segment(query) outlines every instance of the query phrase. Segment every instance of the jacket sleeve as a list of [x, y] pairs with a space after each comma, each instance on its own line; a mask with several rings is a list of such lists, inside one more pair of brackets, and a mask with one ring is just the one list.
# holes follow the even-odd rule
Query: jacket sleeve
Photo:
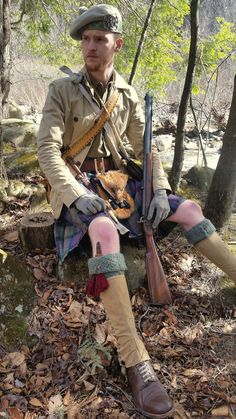
[[68, 207], [81, 195], [85, 194], [85, 190], [77, 181], [65, 163], [61, 156], [61, 149], [63, 145], [63, 136], [65, 129], [65, 102], [60, 93], [60, 89], [54, 81], [49, 87], [49, 90], [43, 110], [43, 114], [39, 130], [37, 142], [38, 148], [38, 157], [40, 166], [56, 194], [60, 196], [62, 202]]
[[[133, 102], [133, 106], [128, 127], [126, 134], [133, 148], [134, 152], [136, 158], [143, 162], [144, 137], [144, 133], [145, 121], [144, 114], [136, 93], [131, 95], [136, 99]], [[155, 143], [153, 142], [152, 146], [153, 164], [153, 188], [154, 192], [159, 189], [165, 189], [171, 191], [171, 188], [168, 181], [162, 166], [161, 160], [159, 152]]]

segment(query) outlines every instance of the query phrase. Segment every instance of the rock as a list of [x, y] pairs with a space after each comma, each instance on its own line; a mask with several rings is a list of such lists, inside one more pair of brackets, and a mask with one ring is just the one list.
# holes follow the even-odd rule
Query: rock
[[187, 172], [188, 173], [182, 177], [189, 183], [196, 187], [201, 191], [208, 191], [210, 187], [215, 170], [211, 168], [197, 165], [195, 165]]
[[5, 119], [2, 121], [3, 129], [3, 140], [5, 144], [11, 143], [15, 147], [34, 147], [36, 151], [36, 141], [38, 129], [38, 125], [33, 122], [29, 120], [13, 119]]
[[44, 188], [43, 185], [39, 184], [39, 185], [26, 184], [23, 182], [17, 179], [12, 179], [8, 181], [10, 182], [9, 183], [5, 190], [7, 193], [8, 197], [25, 198], [29, 198], [33, 195], [43, 193]]
[[163, 135], [159, 135], [155, 138], [154, 139], [155, 141], [159, 152], [165, 152], [171, 150], [172, 142], [174, 141], [174, 137], [172, 135], [164, 134]]
[[23, 120], [23, 114], [21, 110], [16, 103], [12, 100], [9, 101], [8, 110], [8, 118], [19, 119]]
[[185, 137], [192, 139], [198, 137], [198, 131], [195, 127], [193, 130], [187, 131], [185, 135], [187, 136]]
[[8, 196], [19, 197], [24, 189], [25, 188], [25, 184], [22, 182], [18, 180], [10, 180], [7, 189], [6, 189]]
[[7, 200], [7, 194], [6, 189], [8, 185], [8, 182], [2, 178], [0, 178], [0, 201], [6, 202]]
[[39, 166], [36, 150], [35, 151], [31, 151], [30, 152], [28, 148], [24, 148], [15, 152], [13, 155], [7, 156], [5, 160], [6, 162], [6, 166], [8, 173], [11, 173], [12, 175], [17, 174], [23, 173], [24, 174], [37, 174], [41, 173], [41, 170]]
[[0, 337], [1, 345], [8, 350], [14, 350], [23, 343], [28, 344], [31, 342], [32, 338], [27, 335], [28, 323], [29, 318], [36, 296], [34, 290], [34, 278], [25, 265], [17, 257], [12, 256], [1, 250], [0, 251], [0, 297]]
[[184, 149], [187, 150], [198, 150], [198, 146], [196, 142], [190, 141], [186, 142], [184, 144]]
[[37, 189], [32, 196], [31, 200], [30, 211], [31, 213], [40, 212], [52, 212], [52, 208], [50, 204], [48, 203], [47, 198], [46, 192], [45, 188], [43, 184], [38, 184], [37, 187]]

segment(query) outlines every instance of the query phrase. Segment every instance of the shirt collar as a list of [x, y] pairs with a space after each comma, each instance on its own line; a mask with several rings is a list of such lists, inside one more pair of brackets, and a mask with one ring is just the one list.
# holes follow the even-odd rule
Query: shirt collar
[[[113, 75], [113, 79], [112, 83], [114, 84], [114, 87], [122, 89], [129, 89], [130, 87], [128, 84], [119, 73], [115, 70], [114, 69]], [[85, 66], [80, 70], [80, 72], [82, 76], [83, 83], [89, 85], [89, 83], [87, 77], [87, 70]]]

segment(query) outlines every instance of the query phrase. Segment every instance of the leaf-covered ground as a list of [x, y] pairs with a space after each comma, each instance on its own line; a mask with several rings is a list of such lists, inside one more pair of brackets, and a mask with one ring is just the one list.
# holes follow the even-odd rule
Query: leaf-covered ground
[[[56, 276], [57, 257], [54, 251], [47, 251], [39, 253], [24, 253], [21, 248], [14, 225], [25, 213], [29, 207], [29, 201], [17, 199], [7, 205], [2, 215], [5, 225], [2, 229], [0, 248], [23, 259], [34, 275], [37, 300], [29, 320], [29, 334], [33, 337], [31, 345], [23, 343], [10, 352], [0, 346], [0, 418], [26, 419], [45, 418], [91, 419], [110, 418], [114, 419], [141, 418], [134, 407], [127, 383], [124, 369], [120, 366], [117, 351], [117, 345], [106, 317], [101, 303], [88, 298], [83, 289], [76, 283], [60, 283]], [[193, 252], [177, 230], [159, 244], [165, 270], [168, 276], [174, 303], [170, 306], [158, 307], [149, 307], [147, 291], [143, 288], [138, 290], [131, 298], [137, 326], [144, 340], [160, 379], [175, 402], [175, 411], [171, 417], [175, 419], [200, 418], [233, 418], [236, 414], [236, 293], [232, 284], [222, 282], [222, 273]], [[235, 238], [235, 229], [231, 235]]]

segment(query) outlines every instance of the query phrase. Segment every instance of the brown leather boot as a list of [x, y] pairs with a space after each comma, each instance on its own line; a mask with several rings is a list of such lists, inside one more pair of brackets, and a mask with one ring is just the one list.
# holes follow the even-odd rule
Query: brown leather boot
[[158, 379], [155, 372], [152, 367], [150, 361], [145, 361], [127, 369], [128, 380], [133, 396], [134, 403], [138, 411], [142, 414], [148, 417], [153, 418], [163, 418], [169, 416], [173, 409], [173, 404], [166, 391]]

